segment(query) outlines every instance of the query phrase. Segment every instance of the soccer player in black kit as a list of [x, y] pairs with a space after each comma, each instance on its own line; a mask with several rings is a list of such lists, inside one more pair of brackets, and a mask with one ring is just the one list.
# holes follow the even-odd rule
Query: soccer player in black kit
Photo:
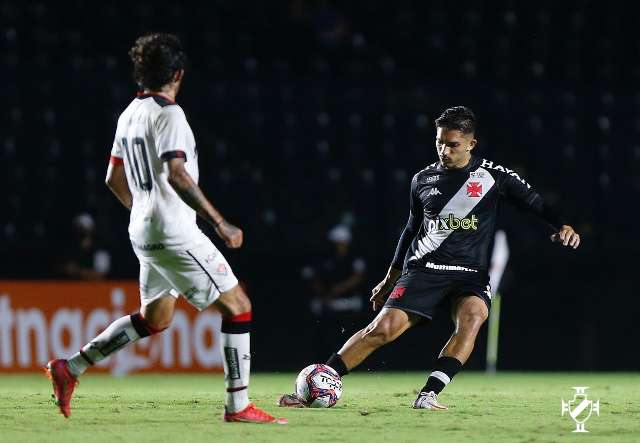
[[[476, 120], [470, 108], [460, 106], [446, 109], [435, 122], [437, 130], [436, 147], [440, 161], [428, 166], [412, 177], [409, 219], [397, 245], [394, 258], [386, 276], [373, 290], [371, 300], [374, 310], [383, 309], [367, 327], [355, 333], [326, 363], [343, 376], [358, 365], [375, 350], [392, 341], [423, 319], [431, 319], [440, 312], [450, 311], [455, 325], [454, 332], [440, 353], [434, 368], [413, 404], [416, 409], [447, 410], [438, 400], [438, 395], [461, 368], [471, 354], [479, 329], [488, 316], [491, 300], [488, 272], [488, 251], [494, 232], [499, 200], [505, 200], [547, 222], [554, 230], [551, 240], [576, 249], [580, 243], [580, 237], [527, 182], [514, 171], [495, 162], [474, 156]], [[282, 406], [301, 407], [294, 395], [283, 395], [278, 403]]]

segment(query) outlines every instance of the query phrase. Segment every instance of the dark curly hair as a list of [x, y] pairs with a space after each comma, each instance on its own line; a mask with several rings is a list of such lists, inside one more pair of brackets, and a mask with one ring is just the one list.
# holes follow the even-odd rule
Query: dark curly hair
[[171, 82], [175, 73], [180, 70], [185, 68], [187, 61], [180, 39], [175, 35], [163, 33], [155, 33], [142, 36], [137, 39], [134, 45], [129, 51], [129, 55], [134, 65], [133, 74], [135, 80], [140, 87], [152, 90], [159, 90], [165, 85]]
[[475, 115], [472, 110], [464, 106], [457, 106], [446, 109], [435, 121], [436, 128], [438, 127], [449, 130], [458, 130], [464, 134], [474, 134], [476, 130], [476, 124], [477, 124]]

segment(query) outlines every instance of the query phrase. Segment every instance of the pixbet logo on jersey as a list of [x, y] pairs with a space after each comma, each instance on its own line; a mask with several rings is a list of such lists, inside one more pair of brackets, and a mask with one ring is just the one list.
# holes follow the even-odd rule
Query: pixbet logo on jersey
[[429, 233], [437, 231], [450, 230], [456, 230], [460, 229], [467, 230], [471, 229], [476, 231], [478, 228], [478, 219], [474, 214], [469, 218], [458, 218], [454, 216], [454, 214], [450, 213], [447, 218], [438, 218], [429, 220], [427, 227], [427, 232]]

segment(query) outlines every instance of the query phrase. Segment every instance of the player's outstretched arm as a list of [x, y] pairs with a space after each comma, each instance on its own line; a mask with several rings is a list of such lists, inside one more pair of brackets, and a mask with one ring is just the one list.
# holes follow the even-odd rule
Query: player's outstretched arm
[[580, 237], [570, 225], [562, 225], [560, 231], [551, 235], [551, 241], [561, 243], [565, 246], [569, 246], [575, 249], [579, 246], [580, 242]]
[[117, 163], [112, 161], [109, 164], [106, 176], [105, 183], [123, 205], [129, 210], [131, 210], [132, 204], [132, 195], [128, 186], [123, 163]]
[[571, 226], [563, 222], [565, 220], [555, 205], [551, 205], [524, 180], [513, 171], [506, 169], [507, 172], [500, 176], [500, 183], [501, 193], [506, 197], [509, 202], [522, 209], [538, 216], [547, 222], [556, 232], [550, 237], [553, 242], [557, 242], [575, 249], [580, 245], [580, 237]]
[[243, 239], [243, 232], [237, 227], [229, 223], [223, 218], [221, 214], [209, 201], [204, 195], [202, 191], [185, 169], [183, 158], [171, 158], [164, 163], [167, 170], [168, 182], [185, 203], [195, 210], [196, 212], [215, 228], [217, 233], [229, 248], [238, 248], [242, 245]]

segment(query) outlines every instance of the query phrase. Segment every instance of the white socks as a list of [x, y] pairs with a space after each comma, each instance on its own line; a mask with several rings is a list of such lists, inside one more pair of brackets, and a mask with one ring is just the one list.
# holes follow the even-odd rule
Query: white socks
[[[223, 361], [227, 394], [225, 406], [228, 413], [235, 413], [243, 410], [249, 405], [248, 388], [251, 362], [250, 347], [251, 312], [248, 312], [223, 320], [221, 331]], [[153, 329], [139, 314], [127, 315], [115, 321], [106, 329], [78, 352], [68, 359], [69, 369], [72, 374], [77, 377], [84, 373], [90, 366], [106, 358], [129, 344], [159, 331]]]
[[76, 377], [84, 373], [88, 367], [100, 361], [129, 344], [158, 331], [152, 329], [139, 313], [119, 318], [112, 323], [101, 333], [89, 343], [84, 346], [80, 351], [72, 356], [68, 361], [70, 372]]
[[222, 321], [222, 348], [225, 378], [225, 382], [227, 393], [225, 406], [228, 413], [235, 413], [244, 409], [249, 405], [248, 390], [250, 371], [250, 338], [251, 312], [241, 314]]

